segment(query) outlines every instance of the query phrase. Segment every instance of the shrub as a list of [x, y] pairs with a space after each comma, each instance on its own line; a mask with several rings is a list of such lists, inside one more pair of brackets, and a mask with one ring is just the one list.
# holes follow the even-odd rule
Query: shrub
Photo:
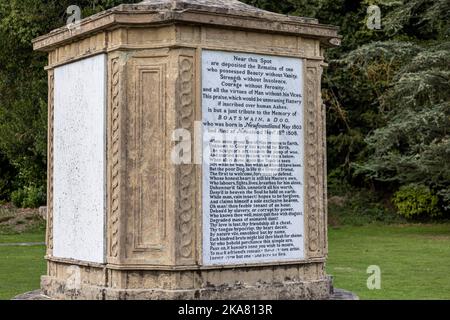
[[441, 205], [444, 210], [448, 212], [450, 212], [450, 188], [442, 190], [437, 194], [440, 196], [441, 200]]
[[16, 207], [27, 208], [36, 208], [45, 203], [46, 199], [46, 195], [44, 187], [29, 186], [22, 189], [17, 190], [12, 193], [11, 199], [13, 203]]
[[420, 217], [437, 217], [442, 214], [438, 207], [439, 198], [435, 195], [432, 192], [428, 187], [421, 185], [412, 184], [401, 187], [399, 191], [394, 194], [393, 201], [394, 204], [397, 208], [399, 214], [407, 218]]
[[24, 199], [25, 197], [25, 193], [24, 189], [18, 189], [20, 190], [13, 191], [11, 195], [11, 200], [13, 204], [17, 207], [21, 207]]

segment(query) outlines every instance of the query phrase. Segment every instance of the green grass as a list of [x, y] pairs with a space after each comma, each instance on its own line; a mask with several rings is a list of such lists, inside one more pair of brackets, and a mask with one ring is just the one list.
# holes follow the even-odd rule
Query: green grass
[[[437, 224], [433, 225], [390, 225], [344, 226], [340, 228], [330, 228], [329, 235], [329, 245], [330, 249], [327, 272], [334, 276], [335, 287], [349, 290], [356, 293], [362, 299], [450, 299], [450, 224]], [[366, 283], [370, 275], [366, 273], [367, 268], [372, 265], [380, 266], [382, 275], [381, 290], [368, 290]]]
[[[0, 300], [10, 299], [16, 295], [37, 289], [40, 285], [40, 276], [46, 273], [46, 264], [44, 259], [45, 251], [45, 246], [34, 246], [30, 247], [12, 246], [0, 246]], [[44, 232], [26, 233], [17, 235], [0, 235], [0, 244], [5, 243], [38, 242], [44, 241]]]
[[0, 235], [0, 243], [27, 243], [32, 242], [34, 243], [45, 242], [45, 232], [39, 231], [37, 231], [32, 233], [16, 234], [6, 234]]
[[[328, 262], [328, 273], [334, 275], [335, 287], [346, 289], [356, 293], [362, 299], [450, 299], [450, 224], [420, 225], [379, 225], [362, 226], [345, 226], [338, 228], [330, 228], [329, 237], [330, 252]], [[10, 299], [16, 295], [39, 288], [40, 275], [45, 274], [46, 268], [44, 258], [45, 250], [44, 246], [28, 247], [0, 247], [0, 299]], [[17, 235], [0, 235], [0, 243], [33, 242], [40, 242], [44, 240], [43, 231]], [[368, 290], [366, 284], [369, 275], [365, 272], [370, 265], [377, 265], [381, 268], [382, 276], [381, 290]]]

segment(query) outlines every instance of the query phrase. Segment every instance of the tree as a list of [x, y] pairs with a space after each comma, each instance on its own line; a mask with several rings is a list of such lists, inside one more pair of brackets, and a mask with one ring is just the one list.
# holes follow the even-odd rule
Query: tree
[[0, 67], [0, 200], [10, 200], [12, 192], [16, 191], [22, 194], [26, 192], [44, 195], [34, 203], [35, 206], [45, 202], [45, 192], [46, 178], [46, 148], [47, 126], [47, 76], [44, 68], [47, 63], [46, 54], [34, 52], [32, 48], [32, 40], [38, 36], [45, 34], [56, 28], [65, 25], [67, 18], [66, 8], [70, 5], [75, 4], [83, 8], [83, 15], [86, 16], [119, 4], [125, 2], [129, 3], [134, 1], [100, 0], [96, 1], [48, 0], [2, 0], [0, 4]]
[[[341, 181], [360, 188], [369, 187], [381, 193], [395, 194], [401, 187], [409, 186], [410, 190], [428, 190], [438, 197], [441, 210], [450, 210], [449, 160], [449, 114], [450, 0], [243, 0], [247, 3], [274, 12], [318, 18], [321, 23], [338, 25], [343, 36], [342, 47], [326, 51], [330, 66], [325, 70], [323, 94], [327, 110], [328, 147], [330, 180]], [[32, 51], [31, 40], [65, 24], [67, 17], [66, 8], [73, 4], [81, 6], [84, 17], [123, 3], [141, 2], [138, 0], [2, 0], [0, 4], [0, 102], [0, 200], [10, 198], [11, 192], [45, 187], [46, 158], [47, 78], [45, 70], [46, 55]], [[382, 30], [369, 30], [366, 25], [368, 5], [380, 5], [382, 16]]]

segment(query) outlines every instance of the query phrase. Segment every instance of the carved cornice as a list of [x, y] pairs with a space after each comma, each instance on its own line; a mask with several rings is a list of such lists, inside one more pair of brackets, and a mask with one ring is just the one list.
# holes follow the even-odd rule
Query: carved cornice
[[157, 26], [181, 23], [202, 25], [221, 26], [243, 30], [258, 30], [265, 33], [288, 34], [320, 39], [324, 46], [330, 47], [339, 45], [341, 38], [338, 34], [338, 28], [333, 26], [319, 24], [316, 19], [282, 15], [263, 11], [258, 9], [254, 12], [247, 10], [236, 10], [217, 7], [193, 5], [181, 8], [177, 7], [169, 7], [140, 4], [136, 5], [122, 5], [105, 11], [82, 20], [78, 29], [71, 29], [64, 27], [54, 30], [48, 34], [37, 38], [33, 40], [34, 50], [50, 51], [57, 47], [91, 35], [120, 27], [145, 26]]

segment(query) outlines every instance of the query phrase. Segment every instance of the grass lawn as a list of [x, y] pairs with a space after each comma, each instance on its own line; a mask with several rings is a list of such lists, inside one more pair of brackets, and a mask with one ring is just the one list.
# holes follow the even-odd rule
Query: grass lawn
[[[362, 299], [450, 299], [450, 224], [438, 224], [434, 225], [381, 225], [330, 227], [329, 238], [330, 251], [328, 263], [328, 273], [334, 276], [336, 287], [346, 289], [355, 292]], [[44, 246], [25, 247], [9, 246], [4, 247], [0, 246], [0, 299], [9, 299], [18, 294], [39, 288], [40, 275], [45, 274], [46, 268], [43, 257], [45, 252]], [[30, 232], [19, 235], [0, 235], [0, 243], [35, 242], [44, 242], [44, 234], [42, 230], [38, 232]], [[369, 275], [365, 272], [370, 265], [378, 265], [381, 269], [382, 275], [381, 290], [368, 290], [366, 284]]]
[[18, 209], [10, 205], [0, 205], [0, 299], [10, 299], [16, 295], [37, 289], [40, 285], [40, 276], [46, 273], [46, 264], [44, 260], [45, 250], [45, 245], [33, 246], [5, 246], [5, 244], [26, 243], [41, 243], [45, 241], [45, 221], [38, 214], [38, 210], [34, 209]]
[[1, 246], [1, 244], [10, 243], [33, 242], [44, 242], [44, 234], [42, 231], [38, 233], [26, 233], [18, 235], [0, 235], [0, 300], [9, 299], [19, 294], [37, 289], [40, 285], [40, 276], [46, 273], [46, 264], [44, 260], [45, 246], [34, 246], [30, 247], [14, 246]]
[[[335, 286], [355, 292], [362, 299], [450, 299], [450, 224], [436, 224], [432, 225], [371, 225], [358, 227], [352, 226], [345, 226], [338, 228], [330, 228], [329, 235], [329, 245], [330, 249], [327, 272], [334, 276]], [[365, 273], [370, 265], [378, 265], [381, 269], [381, 290], [369, 290], [366, 285], [369, 274]]]

